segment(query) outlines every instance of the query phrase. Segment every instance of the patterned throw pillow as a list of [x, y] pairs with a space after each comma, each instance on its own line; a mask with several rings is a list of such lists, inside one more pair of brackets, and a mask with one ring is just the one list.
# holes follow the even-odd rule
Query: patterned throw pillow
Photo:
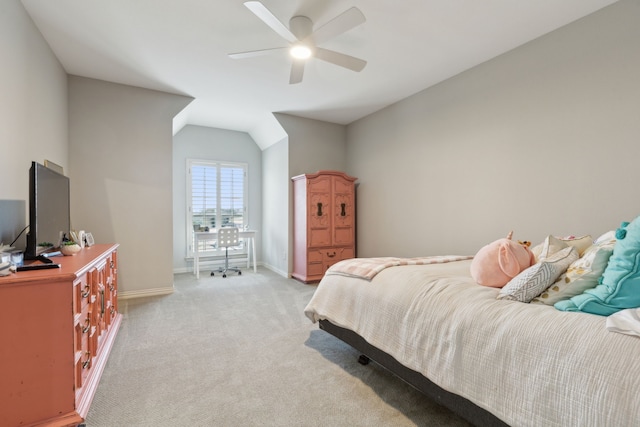
[[518, 301], [527, 303], [547, 289], [550, 285], [554, 283], [561, 274], [566, 271], [570, 264], [578, 259], [578, 253], [576, 249], [572, 247], [567, 247], [526, 269], [515, 277], [502, 288], [497, 298], [502, 299]]
[[600, 278], [604, 271], [611, 256], [616, 241], [614, 232], [612, 231], [598, 238], [595, 243], [588, 248], [581, 257], [570, 265], [566, 272], [561, 275], [551, 286], [540, 295], [531, 301], [533, 303], [540, 303], [552, 305], [561, 300], [567, 299], [580, 294], [586, 290], [596, 287]]

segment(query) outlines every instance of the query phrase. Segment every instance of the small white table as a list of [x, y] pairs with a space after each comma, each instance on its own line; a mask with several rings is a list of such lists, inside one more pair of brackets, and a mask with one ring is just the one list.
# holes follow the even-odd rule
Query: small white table
[[[248, 247], [247, 248], [248, 253], [247, 256], [247, 268], [250, 268], [250, 261], [253, 260], [253, 267], [254, 273], [257, 272], [256, 259], [255, 237], [258, 232], [254, 230], [239, 230], [239, 237], [246, 239]], [[213, 240], [217, 239], [217, 230], [215, 229], [208, 232], [195, 232], [194, 265], [194, 271], [196, 276], [199, 280], [199, 242], [202, 241]], [[249, 252], [249, 245], [251, 248], [251, 252]]]

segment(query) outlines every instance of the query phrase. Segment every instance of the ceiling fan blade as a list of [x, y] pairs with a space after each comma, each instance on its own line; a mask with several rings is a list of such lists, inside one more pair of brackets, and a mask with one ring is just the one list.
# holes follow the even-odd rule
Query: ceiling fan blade
[[228, 54], [229, 57], [235, 59], [240, 59], [252, 57], [265, 55], [273, 53], [279, 51], [289, 49], [286, 47], [277, 47], [279, 48], [274, 48], [258, 50], [242, 52], [232, 53]]
[[259, 1], [248, 1], [243, 4], [249, 9], [260, 19], [283, 38], [291, 43], [294, 43], [298, 41], [294, 34], [283, 24]]
[[292, 65], [289, 84], [296, 84], [301, 82], [303, 78], [305, 63], [307, 62], [304, 60], [294, 60]]
[[318, 45], [359, 25], [360, 25], [367, 20], [360, 10], [355, 7], [352, 7], [313, 32], [311, 36], [314, 43]]
[[334, 51], [321, 48], [316, 48], [315, 57], [324, 61], [358, 72], [362, 70], [366, 66], [367, 62], [361, 59]]

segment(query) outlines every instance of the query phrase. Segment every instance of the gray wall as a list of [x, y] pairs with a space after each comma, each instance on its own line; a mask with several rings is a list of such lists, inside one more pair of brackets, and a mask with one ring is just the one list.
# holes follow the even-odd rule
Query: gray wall
[[[287, 185], [288, 191], [287, 228], [278, 229], [272, 228], [273, 235], [277, 237], [278, 243], [288, 241], [286, 268], [289, 275], [292, 270], [293, 261], [292, 257], [293, 227], [292, 217], [293, 213], [292, 192], [292, 184], [289, 178], [306, 173], [312, 173], [322, 170], [337, 170], [349, 173], [346, 169], [346, 126], [277, 113], [275, 117], [288, 135], [288, 179]], [[270, 218], [276, 215], [283, 215], [281, 211], [264, 215]], [[279, 227], [283, 226], [283, 220], [278, 220]], [[265, 169], [265, 173], [271, 173], [271, 169]]]
[[481, 246], [514, 230], [514, 238], [539, 242], [548, 234], [598, 235], [640, 214], [640, 201], [636, 187], [639, 181], [640, 136], [640, 1], [622, 1], [354, 123], [348, 126], [347, 171], [359, 178], [358, 199], [358, 256], [414, 256], [453, 253], [474, 254]]
[[344, 171], [347, 165], [346, 158], [346, 127], [342, 125], [277, 113], [275, 117], [288, 135], [289, 143], [289, 165], [291, 177], [305, 173], [312, 173], [321, 170], [337, 170]]
[[268, 268], [284, 276], [289, 276], [289, 226], [289, 193], [288, 189], [291, 184], [290, 179], [288, 158], [289, 146], [288, 138], [285, 139], [269, 147], [263, 151], [263, 165], [262, 184], [264, 200], [263, 207], [263, 264]]
[[43, 163], [45, 159], [52, 161], [64, 167], [66, 173], [68, 169], [68, 142], [67, 88], [66, 73], [44, 40], [19, 1], [15, 0], [1, 0], [0, 6], [0, 98], [0, 199], [24, 200], [28, 206], [29, 180], [29, 169], [32, 161]]
[[72, 217], [72, 227], [78, 230], [83, 229], [92, 233], [97, 243], [119, 242], [119, 295], [125, 297], [173, 291], [172, 253], [173, 249], [172, 118], [192, 100], [187, 97], [80, 77], [69, 76], [69, 136]]
[[183, 272], [192, 271], [193, 265], [192, 259], [187, 259], [186, 230], [187, 213], [185, 209], [186, 203], [186, 165], [187, 159], [204, 159], [248, 163], [248, 196], [249, 200], [248, 223], [250, 228], [258, 231], [256, 239], [256, 257], [259, 262], [262, 258], [261, 244], [262, 232], [262, 152], [248, 133], [235, 131], [188, 125], [175, 135], [173, 139], [173, 262], [174, 272]]

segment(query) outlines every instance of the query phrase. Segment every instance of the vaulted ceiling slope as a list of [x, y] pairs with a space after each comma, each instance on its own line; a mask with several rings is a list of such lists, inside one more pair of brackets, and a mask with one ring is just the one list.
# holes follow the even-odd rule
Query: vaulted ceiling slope
[[262, 5], [287, 27], [292, 16], [301, 15], [309, 17], [317, 28], [351, 7], [357, 7], [366, 17], [364, 23], [326, 42], [322, 47], [367, 60], [363, 71], [357, 72], [317, 60], [309, 61], [304, 70], [304, 80], [298, 84], [289, 84], [290, 61], [286, 51], [238, 60], [230, 58], [227, 53], [264, 49], [286, 45], [282, 38], [246, 7], [243, 0], [22, 0], [23, 5], [69, 74], [191, 96], [195, 100], [175, 119], [174, 132], [186, 124], [191, 124], [249, 132], [263, 149], [282, 138], [283, 134], [272, 113], [279, 112], [341, 124], [347, 124], [466, 70], [615, 2], [611, 0], [425, 0], [261, 0]]

